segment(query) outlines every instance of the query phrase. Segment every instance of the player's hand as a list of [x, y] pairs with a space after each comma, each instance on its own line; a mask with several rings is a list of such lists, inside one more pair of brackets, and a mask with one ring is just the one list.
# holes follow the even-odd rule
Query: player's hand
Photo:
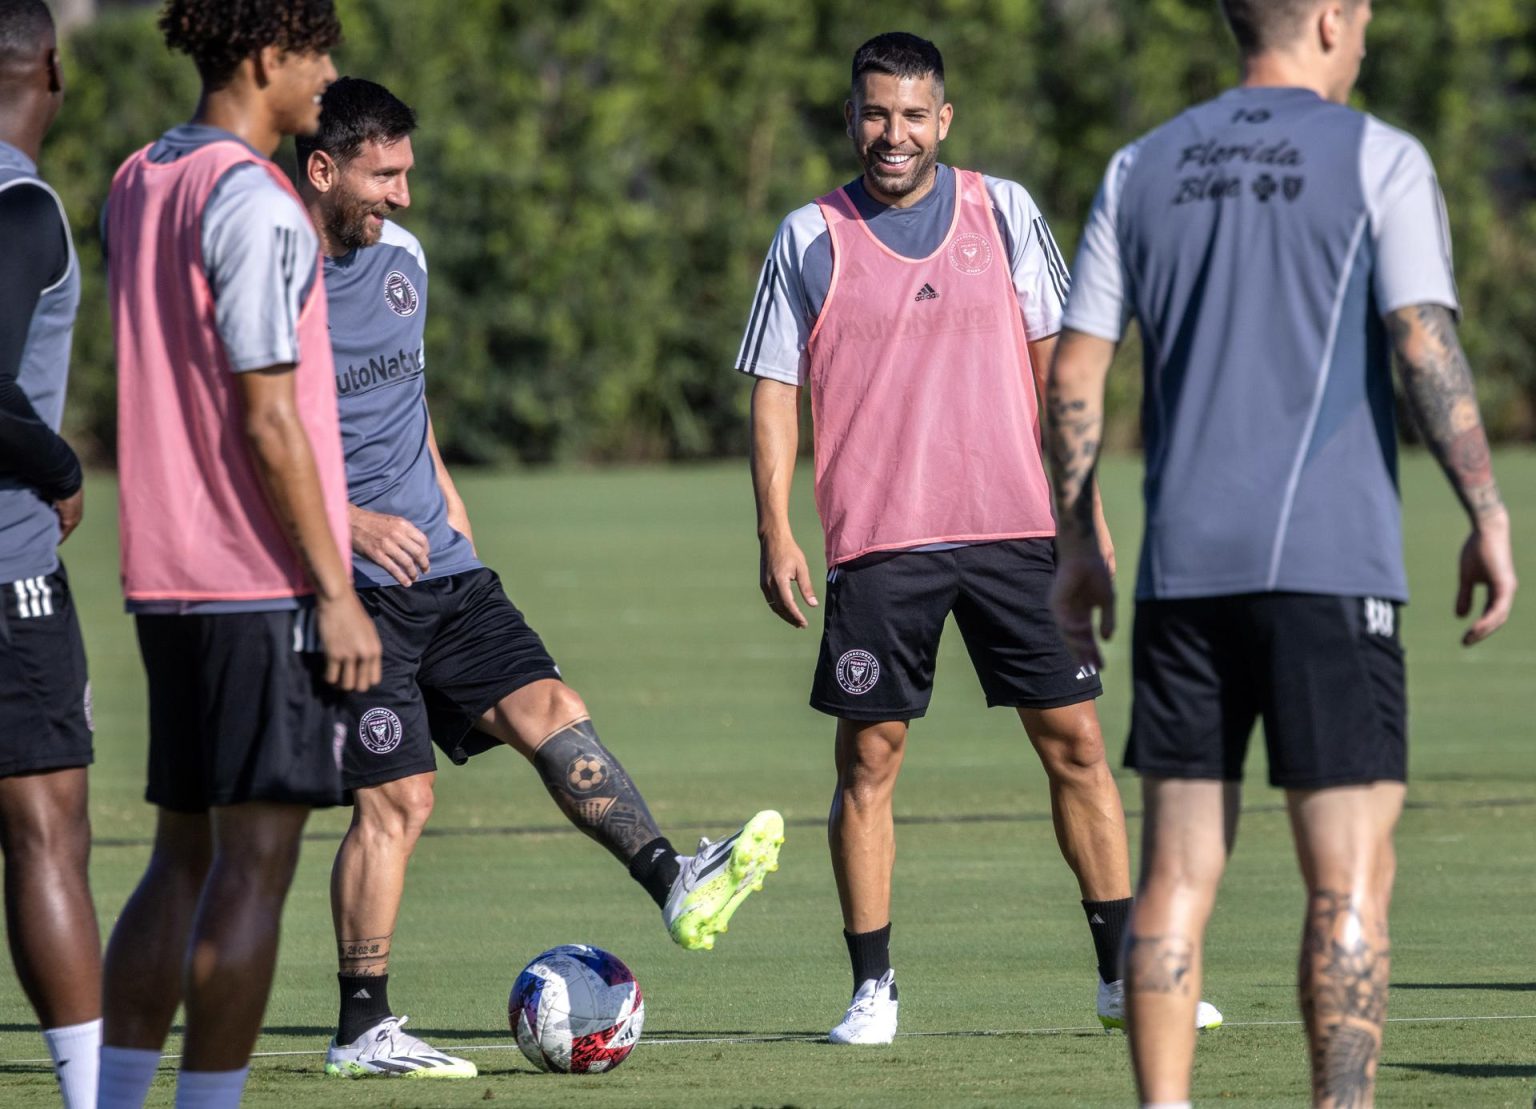
[[408, 586], [429, 569], [429, 543], [424, 533], [409, 521], [401, 517], [373, 512], [356, 506], [349, 506], [349, 521], [353, 550], [383, 568], [402, 585]]
[[1513, 560], [1508, 513], [1502, 510], [1481, 519], [1462, 548], [1459, 565], [1459, 586], [1455, 607], [1457, 617], [1465, 617], [1471, 613], [1476, 586], [1486, 586], [1486, 598], [1482, 613], [1462, 637], [1463, 646], [1471, 646], [1485, 639], [1505, 623], [1508, 618], [1518, 585]]
[[1050, 599], [1052, 613], [1075, 661], [1103, 669], [1103, 658], [1094, 634], [1093, 613], [1099, 611], [1099, 636], [1106, 641], [1112, 638], [1115, 628], [1115, 596], [1111, 566], [1098, 550], [1085, 547], [1078, 549], [1059, 543], [1057, 564]]
[[378, 684], [381, 678], [382, 647], [373, 621], [361, 604], [354, 591], [349, 588], [332, 600], [322, 600], [317, 603], [317, 625], [326, 659], [325, 681], [346, 692], [362, 692]]
[[83, 504], [84, 490], [83, 485], [76, 493], [52, 503], [59, 520], [60, 532], [59, 544], [63, 543], [80, 523], [83, 515]]
[[760, 587], [771, 611], [782, 620], [797, 628], [808, 627], [808, 621], [796, 603], [793, 589], [797, 587], [806, 604], [812, 607], [819, 607], [805, 555], [791, 537], [778, 538], [766, 536], [761, 539], [760, 576]]

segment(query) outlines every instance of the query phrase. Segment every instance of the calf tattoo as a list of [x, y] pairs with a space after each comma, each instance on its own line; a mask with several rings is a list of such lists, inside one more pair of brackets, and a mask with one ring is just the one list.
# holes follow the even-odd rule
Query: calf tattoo
[[392, 938], [392, 934], [386, 936], [357, 939], [343, 939], [338, 944], [338, 956], [341, 973], [354, 976], [378, 976], [386, 973]]
[[617, 758], [602, 745], [589, 719], [565, 727], [547, 738], [535, 752], [533, 762], [552, 797], [572, 822], [626, 865], [645, 844], [661, 836], [645, 802]]
[[1340, 1108], [1370, 1106], [1387, 1002], [1390, 961], [1390, 948], [1385, 919], [1365, 911], [1348, 892], [1319, 888], [1309, 900], [1299, 968], [1300, 1001], [1309, 1037], [1315, 1100]]
[[1194, 959], [1193, 946], [1186, 938], [1176, 935], [1159, 935], [1147, 936], [1134, 934], [1128, 939], [1126, 951], [1127, 989], [1132, 992], [1169, 994], [1188, 997], [1191, 993], [1190, 980]]

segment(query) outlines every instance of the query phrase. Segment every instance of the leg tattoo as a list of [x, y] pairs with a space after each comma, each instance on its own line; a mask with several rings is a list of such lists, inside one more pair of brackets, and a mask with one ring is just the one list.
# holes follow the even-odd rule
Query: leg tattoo
[[641, 795], [618, 760], [602, 744], [589, 720], [582, 720], [551, 735], [536, 750], [533, 762], [552, 797], [573, 823], [627, 865], [641, 847], [661, 836]]
[[1127, 991], [1190, 996], [1190, 974], [1193, 964], [1194, 950], [1192, 944], [1182, 936], [1174, 935], [1143, 936], [1132, 934], [1127, 941], [1125, 961]]
[[372, 977], [387, 973], [392, 934], [379, 937], [356, 939], [344, 939], [338, 945], [339, 970], [342, 974], [359, 977]]
[[1343, 1109], [1370, 1106], [1387, 1002], [1391, 947], [1384, 919], [1369, 919], [1349, 893], [1320, 888], [1310, 897], [1299, 967], [1300, 1001], [1310, 1040], [1314, 1095], [1317, 1102]]

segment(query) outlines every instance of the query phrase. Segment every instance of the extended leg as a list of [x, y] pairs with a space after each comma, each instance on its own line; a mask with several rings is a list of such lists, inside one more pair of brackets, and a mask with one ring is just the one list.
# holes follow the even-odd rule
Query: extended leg
[[570, 821], [627, 866], [632, 877], [653, 897], [675, 942], [692, 950], [710, 950], [744, 899], [762, 886], [766, 874], [777, 869], [778, 849], [783, 840], [783, 817], [769, 809], [755, 815], [736, 833], [714, 843], [702, 840], [697, 854], [683, 858], [660, 832], [640, 792], [616, 757], [601, 743], [580, 696], [562, 682], [546, 678], [519, 688], [488, 711], [476, 726], [522, 753], [534, 765], [550, 794]]
[[601, 743], [591, 723], [586, 705], [576, 691], [558, 680], [543, 679], [521, 687], [488, 710], [476, 727], [515, 749], [534, 765], [554, 800], [570, 821], [627, 866], [644, 847], [654, 853], [662, 836], [644, 800], [618, 759]]
[[1309, 1040], [1314, 1105], [1328, 1109], [1354, 1109], [1371, 1105], [1386, 1010], [1390, 961], [1388, 911], [1396, 865], [1392, 838], [1406, 790], [1401, 783], [1379, 782], [1365, 785], [1288, 793], [1287, 800], [1308, 900], [1298, 971], [1300, 1002]]
[[1143, 1103], [1177, 1103], [1189, 1100], [1202, 972], [1203, 936], [1236, 827], [1239, 799], [1239, 785], [1210, 780], [1148, 779], [1143, 784], [1145, 811], [1142, 868], [1124, 959], [1129, 1041], [1136, 1080]]

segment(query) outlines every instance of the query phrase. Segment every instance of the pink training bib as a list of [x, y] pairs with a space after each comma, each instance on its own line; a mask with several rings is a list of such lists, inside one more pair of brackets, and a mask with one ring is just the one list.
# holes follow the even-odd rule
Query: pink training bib
[[973, 542], [1055, 535], [1048, 484], [1042, 466], [1037, 402], [1028, 349], [1008, 259], [981, 174], [956, 170], [955, 219], [942, 245], [926, 259], [906, 259], [879, 242], [843, 189], [818, 199], [832, 242], [833, 268], [829, 292], [808, 344], [814, 425], [815, 489], [829, 567], [874, 552], [945, 542]]
[[[242, 399], [215, 326], [215, 306], [202, 261], [201, 213], [218, 181], [235, 164], [258, 161], [300, 204], [300, 198], [278, 168], [235, 141], [212, 143], [163, 166], [148, 161], [148, 147], [131, 156], [116, 174], [109, 197], [109, 284], [118, 367], [120, 507], [123, 585], [128, 600], [264, 600], [306, 595], [314, 591], [298, 551], [271, 509], [247, 445]], [[313, 452], [335, 541], [344, 558], [350, 549], [345, 479], [324, 286], [317, 254], [313, 287], [297, 325], [300, 353], [295, 379], [297, 408]]]

